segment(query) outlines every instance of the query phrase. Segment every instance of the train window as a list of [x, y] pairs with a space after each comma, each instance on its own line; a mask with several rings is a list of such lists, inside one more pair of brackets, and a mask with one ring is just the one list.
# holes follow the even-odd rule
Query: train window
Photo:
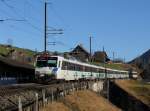
[[103, 69], [99, 69], [100, 71], [100, 73], [104, 73], [106, 71]]
[[81, 71], [82, 67], [81, 69], [81, 65], [79, 65], [79, 71]]
[[105, 73], [109, 74], [110, 72], [111, 71], [105, 70]]
[[86, 72], [91, 72], [91, 68], [89, 67], [84, 68], [86, 69]]
[[74, 70], [74, 64], [70, 63], [68, 63], [68, 69], [70, 70]]
[[76, 65], [76, 71], [79, 71], [80, 70], [79, 65]]
[[83, 71], [88, 72], [87, 69], [86, 65], [85, 68], [85, 70]]
[[75, 70], [78, 71], [82, 71], [83, 70], [83, 66], [81, 65], [75, 65]]
[[75, 63], [74, 65], [74, 69], [76, 72], [77, 68], [77, 65]]
[[67, 69], [70, 70], [70, 63], [68, 61], [67, 65]]
[[92, 69], [92, 71], [93, 73], [95, 69], [94, 68], [90, 68]]
[[57, 60], [48, 60], [48, 62], [47, 63], [49, 67], [57, 67]]
[[85, 71], [85, 66], [82, 66], [82, 70]]
[[99, 69], [97, 67], [96, 70], [97, 74], [99, 71]]
[[88, 72], [92, 72], [92, 67], [88, 67]]
[[74, 71], [75, 70], [74, 65], [73, 63], [72, 65], [72, 70]]
[[85, 66], [85, 72], [88, 72], [88, 67]]
[[63, 61], [62, 64], [62, 70], [67, 70], [68, 64], [67, 62]]
[[57, 58], [55, 57], [38, 57], [37, 60], [36, 66], [39, 67], [57, 67]]
[[91, 72], [91, 67], [88, 67], [88, 72]]
[[73, 70], [73, 64], [69, 63], [68, 68], [68, 70]]
[[112, 72], [108, 71], [106, 72], [109, 74]]
[[81, 65], [79, 65], [80, 69], [80, 71], [83, 71], [83, 66]]
[[80, 71], [80, 68], [78, 64], [77, 67], [77, 71]]
[[91, 68], [91, 72], [94, 72], [94, 70], [95, 69]]
[[45, 60], [39, 60], [36, 62], [36, 66], [39, 67], [46, 67], [47, 65], [47, 61]]
[[[62, 70], [76, 70], [76, 65], [72, 63], [63, 61], [62, 64]], [[66, 69], [66, 67], [67, 67], [67, 68]]]
[[92, 72], [95, 72], [95, 68], [92, 68]]

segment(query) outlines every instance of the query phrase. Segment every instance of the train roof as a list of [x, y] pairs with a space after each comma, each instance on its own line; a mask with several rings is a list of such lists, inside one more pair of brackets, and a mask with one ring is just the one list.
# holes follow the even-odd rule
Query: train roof
[[[105, 68], [105, 67], [92, 64], [90, 64], [83, 62], [77, 60], [67, 59], [61, 56], [50, 56], [53, 57], [57, 57], [62, 60], [76, 64], [83, 65], [88, 67], [92, 67], [96, 68], [105, 69]], [[109, 72], [110, 71], [123, 72], [127, 72], [129, 71], [121, 70], [114, 69], [108, 68], [106, 68]]]

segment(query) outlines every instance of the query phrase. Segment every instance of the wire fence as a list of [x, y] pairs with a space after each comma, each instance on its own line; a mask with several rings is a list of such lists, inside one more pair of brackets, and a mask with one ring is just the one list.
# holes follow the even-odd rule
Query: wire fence
[[80, 82], [80, 81], [76, 82], [72, 82], [57, 84], [46, 85], [34, 84], [35, 83], [31, 84], [25, 85], [27, 84], [22, 85], [10, 86], [12, 85], [2, 87], [1, 85], [0, 90], [0, 110], [17, 111], [38, 111], [44, 107], [48, 105], [47, 104], [52, 102], [54, 101], [58, 101], [64, 98], [64, 97], [72, 92], [81, 90], [90, 89], [92, 82], [84, 81]]

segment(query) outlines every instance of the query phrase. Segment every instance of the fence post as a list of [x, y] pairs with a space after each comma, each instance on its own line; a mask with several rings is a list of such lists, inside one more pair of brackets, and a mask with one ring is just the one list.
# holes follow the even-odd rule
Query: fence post
[[57, 89], [55, 93], [56, 97], [56, 100], [58, 100], [60, 96], [60, 91], [58, 87], [57, 88]]
[[39, 107], [38, 109], [38, 93], [35, 93], [36, 100], [35, 103], [35, 111], [38, 111]]
[[22, 105], [20, 96], [19, 95], [18, 104], [18, 111], [22, 111]]
[[45, 94], [45, 89], [42, 90], [43, 100], [43, 105], [45, 108], [45, 101], [46, 103]]
[[54, 97], [53, 93], [53, 89], [51, 92], [51, 102], [53, 102]]
[[89, 85], [87, 81], [86, 84], [86, 89], [89, 89]]
[[85, 82], [83, 82], [83, 90], [85, 90]]
[[65, 97], [65, 85], [63, 83], [63, 97]]
[[74, 92], [74, 83], [72, 83], [72, 92]]

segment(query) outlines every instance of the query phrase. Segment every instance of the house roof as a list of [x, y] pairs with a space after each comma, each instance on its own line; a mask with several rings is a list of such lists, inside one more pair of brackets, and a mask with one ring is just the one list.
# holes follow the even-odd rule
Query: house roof
[[81, 45], [83, 44], [80, 44], [76, 46], [71, 52], [75, 52], [77, 48], [79, 48], [83, 50], [83, 51], [89, 55], [90, 55], [88, 51]]
[[93, 54], [95, 55], [96, 54], [105, 54], [103, 55], [107, 56], [107, 53], [104, 51], [97, 51]]

